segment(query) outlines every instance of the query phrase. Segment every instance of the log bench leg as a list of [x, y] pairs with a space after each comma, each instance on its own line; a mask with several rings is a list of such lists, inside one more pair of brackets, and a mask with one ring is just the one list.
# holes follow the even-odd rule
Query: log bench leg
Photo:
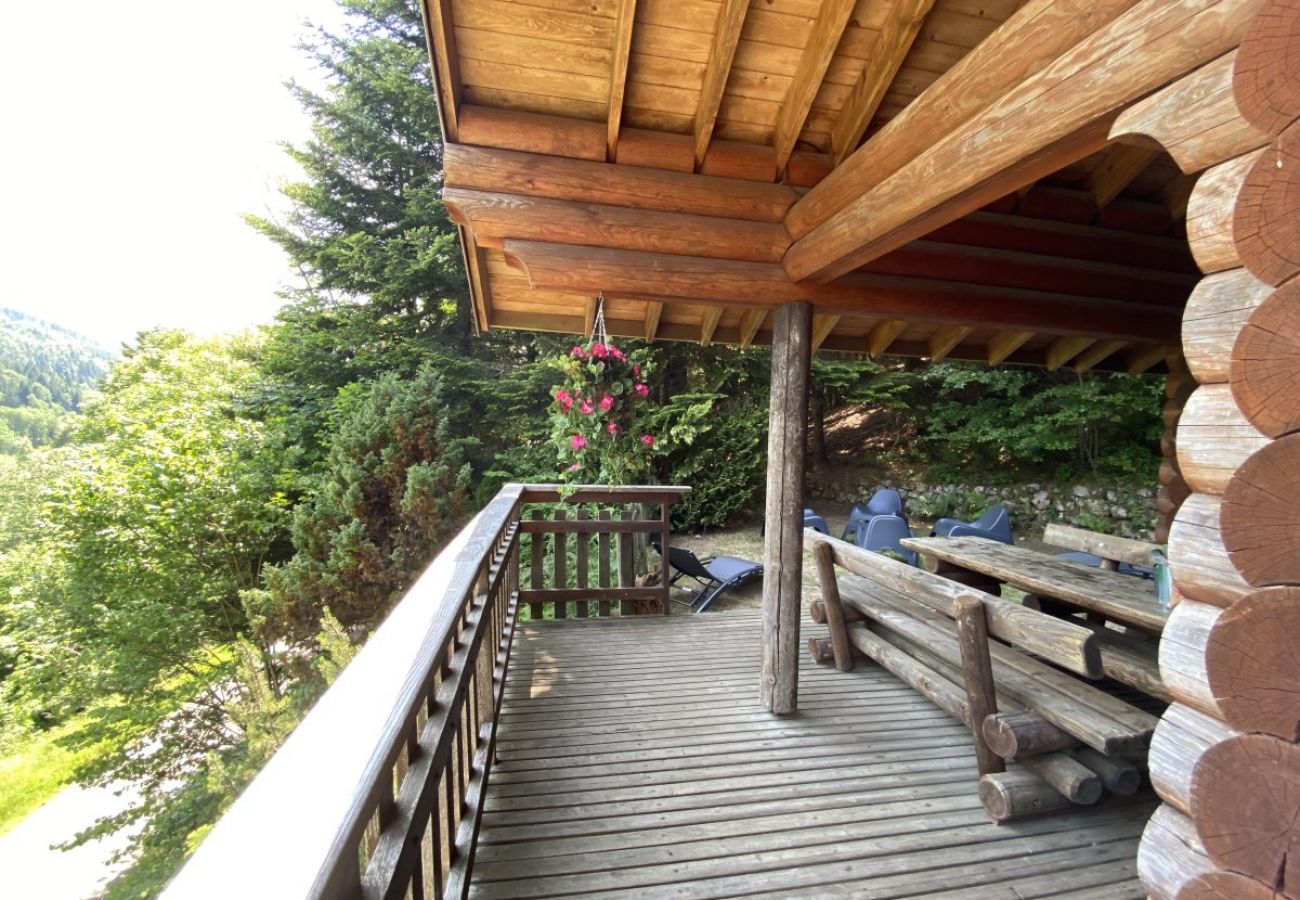
[[983, 734], [982, 724], [987, 717], [997, 713], [996, 696], [988, 644], [987, 624], [983, 601], [973, 596], [959, 596], [954, 603], [964, 679], [970, 714], [972, 737], [980, 776], [1005, 771], [1004, 759], [990, 748]]

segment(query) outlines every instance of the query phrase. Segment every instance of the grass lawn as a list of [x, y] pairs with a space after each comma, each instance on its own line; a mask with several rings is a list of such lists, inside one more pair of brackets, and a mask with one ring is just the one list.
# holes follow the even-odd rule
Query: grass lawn
[[73, 752], [60, 744], [60, 739], [74, 732], [85, 723], [80, 716], [49, 731], [33, 733], [6, 746], [4, 758], [0, 758], [0, 836], [10, 830], [72, 780], [73, 771], [79, 763], [92, 757], [98, 750], [92, 746]]

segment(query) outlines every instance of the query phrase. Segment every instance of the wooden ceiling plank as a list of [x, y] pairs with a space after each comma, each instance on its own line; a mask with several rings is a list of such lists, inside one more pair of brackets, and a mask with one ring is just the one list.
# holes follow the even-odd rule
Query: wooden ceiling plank
[[1045, 367], [1050, 371], [1054, 371], [1072, 359], [1095, 342], [1095, 338], [1071, 335], [1067, 335], [1059, 338], [1049, 345], [1045, 353]]
[[799, 299], [814, 304], [817, 312], [1043, 332], [1058, 335], [1082, 334], [1097, 339], [1123, 339], [1141, 343], [1177, 341], [1181, 323], [1180, 309], [1055, 293], [856, 272], [827, 285], [790, 283], [779, 265], [508, 239], [502, 248], [507, 263], [526, 274], [532, 287], [583, 294], [636, 295], [671, 302], [697, 298], [736, 308], [769, 308]]
[[1082, 374], [1091, 370], [1101, 362], [1127, 346], [1127, 342], [1119, 340], [1110, 340], [1106, 341], [1099, 341], [1080, 354], [1075, 360], [1073, 366], [1076, 373]]
[[741, 321], [739, 331], [739, 344], [742, 348], [750, 346], [768, 314], [768, 309], [752, 309], [744, 312]]
[[1169, 348], [1164, 346], [1152, 345], [1137, 348], [1128, 356], [1126, 370], [1130, 374], [1134, 375], [1143, 373], [1165, 359]]
[[619, 0], [617, 23], [614, 34], [613, 61], [610, 79], [607, 122], [606, 149], [607, 159], [611, 162], [616, 161], [618, 139], [621, 122], [632, 36], [635, 20], [636, 0]]
[[654, 342], [659, 326], [664, 304], [659, 302], [648, 302], [646, 305], [644, 339], [650, 343]]
[[446, 140], [453, 142], [459, 140], [459, 115], [463, 93], [452, 8], [453, 0], [424, 0], [425, 28], [426, 41], [435, 78], [437, 96]]
[[994, 366], [1001, 364], [1031, 338], [1035, 332], [1020, 330], [1009, 330], [995, 333], [987, 344], [987, 365]]
[[973, 327], [966, 325], [956, 325], [939, 328], [928, 341], [930, 362], [940, 362], [960, 343], [973, 331]]
[[772, 143], [776, 153], [777, 177], [783, 174], [822, 82], [857, 0], [823, 0], [789, 89], [778, 113]]
[[906, 329], [908, 323], [903, 320], [886, 320], [875, 323], [867, 337], [867, 353], [873, 358], [881, 357], [898, 336]]
[[[796, 242], [787, 255], [786, 269], [794, 280], [829, 280], [1028, 182], [1093, 151], [1106, 142], [1112, 120], [1125, 106], [1237, 45], [1249, 25], [1255, 8], [1245, 1], [1221, 7], [1205, 0], [1145, 0], [1042, 68], [960, 126], [933, 144]], [[854, 154], [870, 156], [875, 152], [870, 141]], [[834, 171], [819, 187], [834, 179]]]
[[707, 62], [699, 101], [693, 121], [694, 160], [695, 170], [699, 171], [703, 165], [744, 23], [749, 0], [724, 0], [720, 7]]
[[1087, 181], [1087, 190], [1092, 196], [1098, 209], [1105, 207], [1143, 172], [1159, 154], [1154, 149], [1124, 144], [1117, 144], [1112, 146], [1101, 163], [1090, 174]]
[[811, 344], [812, 352], [816, 352], [838, 324], [841, 318], [839, 314], [816, 314], [813, 318]]
[[723, 306], [710, 306], [705, 309], [701, 319], [699, 344], [705, 347], [710, 346], [716, 329], [724, 310]]
[[788, 186], [589, 161], [483, 147], [449, 144], [444, 147], [445, 184], [449, 187], [603, 204], [614, 206], [779, 223], [798, 194]]
[[889, 12], [884, 28], [877, 35], [863, 70], [852, 89], [847, 102], [838, 117], [831, 134], [831, 153], [833, 165], [837, 166], [857, 148], [919, 32], [935, 0], [897, 0]]
[[964, 56], [910, 104], [796, 204], [785, 223], [795, 239], [803, 237], [918, 156], [941, 137], [970, 120], [1055, 57], [1071, 48], [1133, 5], [1138, 0], [1029, 0], [985, 41]]

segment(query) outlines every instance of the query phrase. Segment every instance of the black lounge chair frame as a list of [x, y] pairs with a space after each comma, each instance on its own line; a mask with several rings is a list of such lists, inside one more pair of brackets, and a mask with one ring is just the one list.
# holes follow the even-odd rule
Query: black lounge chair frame
[[[704, 612], [713, 601], [730, 588], [743, 584], [757, 576], [762, 577], [763, 565], [737, 557], [723, 556], [714, 556], [701, 559], [685, 548], [669, 546], [669, 562], [673, 572], [668, 586], [677, 588], [692, 598], [688, 601], [669, 596], [674, 603], [692, 608], [698, 613]], [[694, 587], [678, 584], [683, 578], [694, 582]], [[659, 541], [651, 541], [653, 547], [660, 552]]]

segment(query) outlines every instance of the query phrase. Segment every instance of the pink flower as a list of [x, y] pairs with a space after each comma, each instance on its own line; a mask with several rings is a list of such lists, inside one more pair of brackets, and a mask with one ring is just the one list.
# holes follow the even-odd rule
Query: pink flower
[[608, 354], [605, 346], [603, 343], [597, 342], [592, 347], [590, 352], [592, 357], [597, 358], [605, 358]]
[[651, 435], [647, 433], [648, 434], [643, 434], [640, 438], [641, 443], [648, 447], [653, 446], [655, 442], [655, 438]]
[[567, 389], [561, 389], [554, 394], [554, 398], [560, 405], [563, 411], [567, 413], [571, 409], [573, 402], [572, 396]]
[[610, 411], [614, 404], [614, 398], [610, 395], [604, 395], [600, 401], [600, 407], [602, 411], [606, 412]]
[[589, 400], [584, 399], [581, 404], [580, 411], [585, 415], [590, 415], [594, 410], [594, 408]]
[[586, 354], [581, 346], [576, 345], [571, 348], [571, 355], [576, 358], [585, 358]]
[[631, 369], [632, 375], [635, 377], [639, 377], [641, 373], [640, 365], [633, 365]]
[[634, 391], [636, 395], [643, 398], [648, 396], [649, 392], [648, 386], [643, 383], [637, 383], [635, 386]]
[[566, 397], [566, 398], [559, 400], [560, 405], [563, 412], [567, 413], [571, 410], [573, 403], [572, 399]]
[[571, 437], [570, 442], [571, 449], [576, 451], [581, 450], [587, 445], [586, 439], [581, 435], [576, 434]]
[[620, 430], [620, 426], [614, 421], [609, 421], [607, 428], [609, 435], [617, 435]]
[[567, 471], [572, 472], [570, 473], [580, 471], [583, 467], [582, 462], [576, 462], [568, 467]]
[[624, 353], [616, 347], [610, 344], [607, 348], [610, 356], [621, 361], [626, 361], [626, 357]]

